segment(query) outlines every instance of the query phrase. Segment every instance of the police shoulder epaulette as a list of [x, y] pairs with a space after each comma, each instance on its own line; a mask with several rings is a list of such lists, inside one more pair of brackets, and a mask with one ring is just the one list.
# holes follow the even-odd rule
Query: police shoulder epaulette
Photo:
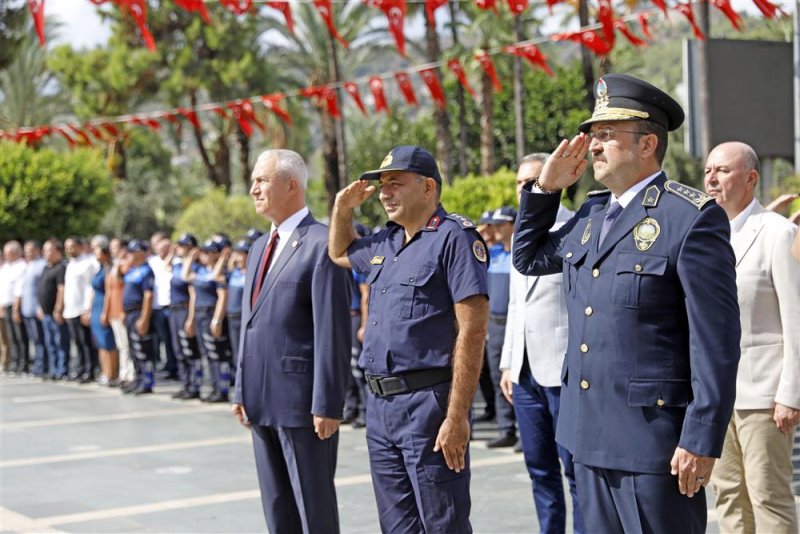
[[592, 190], [594, 191], [589, 191], [587, 194], [588, 197], [593, 197], [602, 195], [606, 195], [611, 193], [610, 190]]
[[701, 191], [672, 180], [665, 181], [665, 189], [669, 192], [685, 200], [693, 205], [698, 209], [700, 209], [713, 198], [713, 197]]
[[475, 224], [468, 218], [462, 215], [455, 213], [450, 213], [445, 217], [454, 221], [459, 224], [462, 228], [467, 229], [474, 228]]

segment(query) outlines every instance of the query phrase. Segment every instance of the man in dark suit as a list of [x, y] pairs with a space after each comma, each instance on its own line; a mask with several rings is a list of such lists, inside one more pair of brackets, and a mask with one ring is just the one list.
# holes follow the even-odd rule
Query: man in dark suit
[[[569, 322], [568, 347], [562, 373], [561, 404], [556, 439], [573, 454], [578, 497], [586, 526], [607, 533], [627, 532], [702, 533], [706, 525], [705, 488], [723, 443], [734, 402], [740, 335], [734, 255], [729, 240], [731, 229], [724, 211], [706, 194], [668, 179], [661, 170], [669, 132], [682, 124], [685, 113], [669, 95], [646, 82], [626, 75], [610, 74], [596, 81], [596, 110], [571, 142], [564, 140], [546, 162], [541, 175], [523, 190], [513, 250], [515, 267], [526, 276], [563, 272]], [[592, 152], [594, 177], [609, 190], [591, 196], [561, 228], [550, 232], [558, 211], [561, 190], [575, 183], [587, 166], [586, 151]]]
[[232, 411], [243, 425], [251, 428], [264, 512], [269, 530], [275, 533], [331, 533], [340, 531], [334, 481], [338, 442], [338, 431], [349, 368], [351, 344], [349, 307], [351, 292], [349, 271], [335, 266], [327, 255], [327, 228], [314, 219], [305, 204], [307, 168], [299, 154], [286, 150], [269, 150], [260, 155], [254, 167], [250, 192], [258, 213], [273, 222], [271, 232], [255, 240], [248, 258], [242, 310], [242, 327]]

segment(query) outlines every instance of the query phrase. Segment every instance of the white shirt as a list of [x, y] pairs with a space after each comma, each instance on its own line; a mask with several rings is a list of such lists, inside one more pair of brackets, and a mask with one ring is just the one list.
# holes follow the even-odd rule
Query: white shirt
[[171, 303], [171, 284], [172, 274], [171, 269], [168, 270], [164, 260], [157, 255], [153, 255], [148, 258], [148, 263], [154, 273], [155, 282], [154, 285], [154, 308], [158, 309], [168, 307]]
[[[300, 223], [309, 213], [309, 209], [305, 206], [299, 210], [285, 220], [277, 227], [278, 235], [278, 241], [273, 252], [272, 257], [268, 271], [271, 270], [276, 261], [292, 234]], [[276, 228], [274, 222], [270, 234], [270, 239]]]
[[757, 203], [757, 199], [753, 198], [746, 208], [738, 214], [734, 219], [730, 220], [731, 230], [731, 235], [736, 234], [741, 231], [745, 223], [751, 214], [754, 208]]
[[63, 318], [69, 319], [78, 317], [91, 309], [91, 280], [100, 267], [93, 255], [85, 254], [75, 258], [71, 258], [66, 267], [64, 287], [64, 303]]
[[0, 306], [4, 307], [11, 306], [15, 299], [15, 291], [23, 276], [26, 264], [25, 260], [21, 258], [13, 262], [4, 262], [0, 268]]

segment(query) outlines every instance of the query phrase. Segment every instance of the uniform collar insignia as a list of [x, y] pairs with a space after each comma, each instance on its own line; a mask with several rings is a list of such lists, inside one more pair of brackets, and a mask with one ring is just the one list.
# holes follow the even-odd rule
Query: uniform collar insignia
[[646, 189], [643, 201], [642, 202], [642, 206], [649, 207], [653, 207], [657, 206], [660, 197], [661, 191], [657, 185], [651, 185]]

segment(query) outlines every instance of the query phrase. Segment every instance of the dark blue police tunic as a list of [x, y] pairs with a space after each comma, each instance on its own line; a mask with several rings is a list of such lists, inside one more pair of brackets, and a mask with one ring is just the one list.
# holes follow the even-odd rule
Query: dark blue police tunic
[[227, 317], [232, 358], [232, 367], [236, 369], [239, 348], [242, 318], [242, 300], [244, 295], [245, 271], [237, 267], [228, 275], [227, 284], [228, 288]]
[[[485, 244], [470, 221], [458, 215], [449, 215], [440, 205], [427, 225], [404, 244], [404, 228], [392, 223], [376, 235], [354, 241], [347, 252], [354, 270], [368, 273], [370, 288], [368, 319], [360, 363], [369, 379], [437, 368], [446, 371], [452, 366], [452, 353], [457, 334], [454, 304], [474, 295], [488, 295]], [[446, 414], [451, 381], [445, 377], [444, 382], [391, 396], [369, 395], [367, 402], [367, 437], [373, 482], [383, 532], [470, 532], [469, 455], [467, 451], [465, 469], [458, 473], [447, 468], [442, 452], [433, 452], [436, 437]]]
[[156, 350], [155, 341], [152, 334], [152, 324], [150, 324], [145, 335], [139, 335], [136, 328], [136, 322], [140, 319], [145, 292], [154, 292], [155, 275], [147, 262], [133, 267], [124, 275], [123, 298], [122, 303], [125, 314], [125, 323], [128, 333], [130, 349], [136, 373], [136, 390], [152, 390], [154, 383], [154, 368], [156, 357]]
[[[182, 277], [183, 263], [183, 258], [174, 258], [172, 266], [172, 277], [170, 283], [170, 310], [169, 323], [174, 352], [177, 356], [179, 368], [179, 375], [183, 386], [183, 390], [190, 393], [197, 393], [202, 379], [202, 367], [197, 340], [195, 336], [187, 336], [184, 329], [188, 317], [189, 285]], [[196, 267], [192, 269], [196, 271]]]
[[215, 338], [211, 332], [211, 323], [218, 298], [217, 289], [227, 287], [213, 278], [214, 267], [199, 265], [192, 285], [195, 291], [195, 315], [196, 335], [200, 342], [201, 354], [206, 358], [213, 387], [213, 392], [227, 395], [230, 384], [230, 370], [231, 352], [229, 343], [227, 322], [223, 321], [221, 337]]

